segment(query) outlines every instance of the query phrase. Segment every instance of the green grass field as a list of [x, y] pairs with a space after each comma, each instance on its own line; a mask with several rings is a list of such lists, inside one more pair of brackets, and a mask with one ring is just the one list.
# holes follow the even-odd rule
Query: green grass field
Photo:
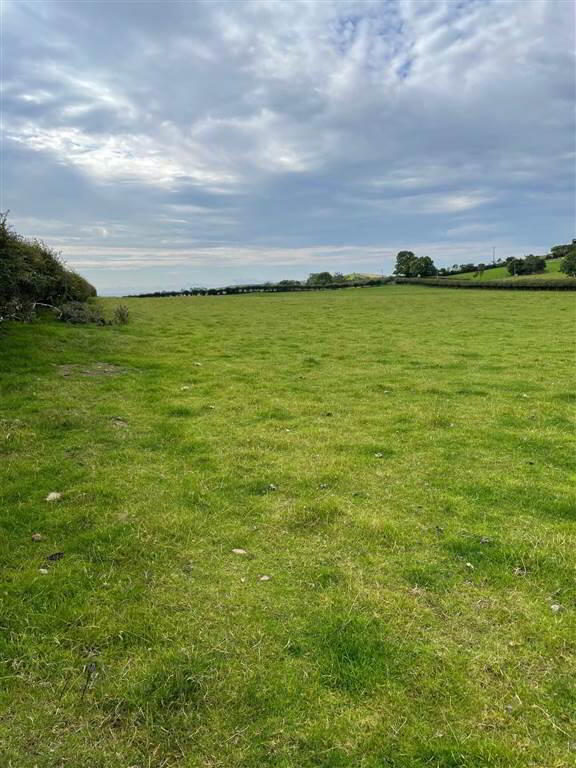
[[[472, 279], [483, 282], [493, 280], [497, 280], [508, 279], [512, 280], [517, 279], [510, 274], [505, 266], [486, 270], [481, 276], [477, 276], [475, 272], [470, 272], [447, 276], [451, 279], [467, 280]], [[560, 271], [560, 265], [564, 259], [551, 259], [546, 262], [547, 268], [545, 272], [537, 274], [527, 275], [521, 275], [522, 279], [570, 279], [568, 275]]]
[[[74, 327], [48, 322], [4, 328], [0, 337], [0, 491], [2, 587], [0, 766], [14, 768], [565, 768], [576, 762], [576, 591], [573, 463], [574, 299], [569, 292], [459, 292], [397, 286], [329, 292], [225, 297], [127, 300], [133, 321], [126, 327]], [[117, 300], [102, 300], [110, 313]]]

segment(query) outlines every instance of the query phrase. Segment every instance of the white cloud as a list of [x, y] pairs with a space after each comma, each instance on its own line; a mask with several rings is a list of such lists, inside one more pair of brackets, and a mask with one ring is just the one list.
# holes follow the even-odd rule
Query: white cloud
[[195, 153], [193, 144], [185, 147], [170, 144], [168, 140], [162, 143], [157, 139], [146, 135], [130, 134], [93, 134], [74, 127], [62, 128], [44, 128], [28, 123], [7, 132], [6, 139], [21, 144], [34, 151], [48, 151], [62, 163], [78, 167], [99, 181], [138, 181], [162, 187], [174, 185], [180, 180], [209, 187], [215, 185], [235, 183], [236, 178], [228, 172], [204, 165]]

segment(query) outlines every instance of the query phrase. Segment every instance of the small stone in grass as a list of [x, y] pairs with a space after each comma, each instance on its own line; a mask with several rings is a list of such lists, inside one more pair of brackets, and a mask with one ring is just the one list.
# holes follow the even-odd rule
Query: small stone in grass
[[266, 486], [266, 490], [269, 491], [275, 491], [277, 490], [277, 486], [274, 484], [271, 483]]
[[38, 569], [40, 574], [45, 575], [49, 573], [48, 569], [44, 568], [40, 568]]
[[384, 456], [385, 455], [381, 452], [376, 452], [374, 455], [375, 458], [383, 458]]
[[215, 406], [213, 405], [208, 405], [208, 407], [207, 405], [208, 409], [215, 409]]
[[31, 537], [32, 541], [37, 542], [44, 540], [42, 534], [38, 533], [34, 533]]
[[558, 603], [550, 605], [551, 609], [554, 613], [558, 613], [564, 610], [564, 607], [560, 604], [556, 604]]
[[185, 391], [190, 389], [190, 387], [186, 385], [184, 386], [180, 387], [181, 391]]
[[330, 486], [326, 483], [321, 483], [319, 486], [320, 489], [326, 489]]
[[246, 550], [245, 550], [241, 548], [233, 548], [232, 551], [235, 554], [239, 555], [243, 555], [247, 554]]
[[268, 575], [262, 575], [261, 577], [260, 575], [259, 581], [268, 581], [272, 578]]
[[468, 562], [466, 564], [467, 569], [468, 568], [474, 570], [474, 565], [472, 563]]
[[61, 499], [62, 495], [60, 492], [51, 492], [46, 496], [45, 500], [49, 502], [57, 501]]
[[492, 543], [492, 539], [488, 537], [481, 537], [480, 542], [482, 544], [488, 544]]

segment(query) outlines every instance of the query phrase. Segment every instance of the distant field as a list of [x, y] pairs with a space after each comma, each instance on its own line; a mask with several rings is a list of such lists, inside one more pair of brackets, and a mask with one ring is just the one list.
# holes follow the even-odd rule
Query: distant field
[[[471, 279], [483, 282], [491, 280], [498, 280], [507, 279], [514, 280], [515, 278], [511, 276], [506, 267], [495, 267], [497, 268], [485, 270], [482, 276], [476, 277], [476, 272], [470, 272], [454, 275], [450, 275], [448, 279], [453, 279], [466, 280]], [[533, 279], [569, 279], [569, 276], [559, 271], [561, 263], [564, 259], [552, 259], [546, 262], [547, 268], [545, 272], [539, 274], [527, 275], [521, 275], [522, 279], [530, 278]]]
[[[133, 320], [127, 327], [67, 327], [51, 322], [3, 328], [0, 337], [0, 505], [2, 586], [0, 766], [14, 768], [568, 768], [575, 759], [576, 602], [574, 456], [574, 302], [571, 293], [442, 291], [409, 285], [329, 292], [201, 298], [127, 300]], [[118, 300], [101, 301], [110, 313]]]

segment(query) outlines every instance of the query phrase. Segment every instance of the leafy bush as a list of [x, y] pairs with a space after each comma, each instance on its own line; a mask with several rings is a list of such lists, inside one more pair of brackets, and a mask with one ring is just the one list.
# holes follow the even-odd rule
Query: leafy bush
[[510, 258], [507, 262], [507, 270], [512, 275], [524, 275], [544, 272], [546, 269], [546, 259], [542, 256], [536, 256], [531, 254], [522, 259]]
[[4, 319], [26, 319], [33, 315], [36, 304], [58, 306], [68, 301], [83, 301], [97, 294], [95, 288], [78, 274], [66, 268], [57, 253], [39, 240], [28, 240], [17, 234], [8, 223], [6, 213], [0, 213], [0, 321]]
[[572, 277], [576, 277], [576, 248], [572, 248], [574, 249], [566, 255], [563, 260], [560, 266], [560, 271]]
[[89, 324], [106, 325], [106, 321], [99, 308], [92, 304], [74, 301], [63, 304], [60, 308], [61, 314], [59, 320], [72, 324]]
[[572, 243], [568, 244], [563, 244], [554, 246], [550, 249], [552, 258], [562, 258], [567, 256], [571, 254], [576, 254], [576, 240], [572, 240]]
[[124, 305], [119, 305], [114, 312], [114, 323], [123, 325], [128, 324], [130, 317], [128, 308]]
[[325, 271], [318, 273], [311, 273], [307, 280], [307, 285], [315, 286], [322, 285], [326, 285], [330, 284], [334, 282], [334, 278], [330, 272]]
[[420, 277], [433, 276], [437, 274], [437, 270], [431, 258], [426, 256], [424, 257], [416, 257], [412, 251], [400, 251], [397, 255], [396, 264], [394, 274], [407, 277]]

